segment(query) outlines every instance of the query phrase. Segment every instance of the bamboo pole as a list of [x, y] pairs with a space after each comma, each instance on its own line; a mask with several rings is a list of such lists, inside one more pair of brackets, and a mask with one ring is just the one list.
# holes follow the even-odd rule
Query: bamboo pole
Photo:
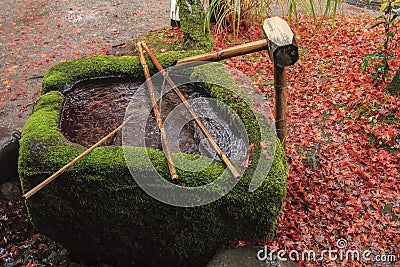
[[189, 57], [180, 59], [175, 62], [175, 65], [178, 65], [191, 62], [200, 61], [210, 61], [214, 62], [233, 57], [247, 54], [257, 52], [263, 50], [268, 49], [268, 40], [266, 39], [256, 41], [252, 42], [227, 48], [222, 50], [194, 56]]
[[129, 117], [121, 124], [111, 132], [104, 137], [99, 141], [86, 150], [74, 159], [60, 169], [52, 175], [43, 181], [35, 187], [23, 195], [22, 194], [22, 198], [28, 199], [33, 195], [43, 188], [48, 184], [59, 176], [81, 159], [87, 155], [96, 148], [103, 143], [117, 132], [131, 119], [133, 115]]
[[167, 137], [163, 123], [156, 101], [154, 89], [150, 74], [144, 55], [142, 48], [142, 42], [138, 42], [136, 45], [139, 56], [140, 61], [143, 67], [144, 72], [150, 96], [151, 104], [153, 108], [154, 115], [159, 129], [163, 146], [164, 153], [166, 157], [168, 166], [170, 172], [171, 178], [174, 181], [178, 179], [179, 177], [176, 171], [171, 154], [170, 148], [168, 142]]
[[170, 85], [185, 106], [188, 110], [195, 121], [205, 136], [207, 137], [217, 154], [225, 164], [235, 178], [240, 178], [240, 176], [236, 169], [215, 141], [207, 129], [201, 121], [188, 103], [186, 98], [168, 75], [155, 57], [147, 46], [143, 41], [141, 44], [156, 67], [163, 75], [164, 77]]
[[287, 103], [287, 78], [285, 67], [280, 67], [274, 64], [274, 87], [275, 93], [274, 91], [275, 105], [275, 120], [276, 130], [278, 137], [282, 144], [285, 148], [287, 129], [286, 125]]

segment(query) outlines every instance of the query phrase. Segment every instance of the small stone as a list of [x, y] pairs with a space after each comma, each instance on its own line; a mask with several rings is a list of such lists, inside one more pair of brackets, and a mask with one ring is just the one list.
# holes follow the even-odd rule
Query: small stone
[[222, 250], [215, 255], [206, 267], [261, 267], [298, 267], [297, 263], [287, 260], [288, 261], [283, 261], [276, 259], [267, 259], [263, 260], [258, 258], [258, 254], [261, 248], [242, 247], [238, 247], [240, 248]]
[[7, 128], [0, 127], [0, 170], [1, 168], [0, 177], [0, 184], [1, 184], [10, 180], [10, 178], [18, 176], [17, 169], [18, 156], [19, 146], [19, 141], [21, 133], [15, 130], [11, 130]]
[[6, 258], [4, 262], [4, 266], [7, 267], [13, 267], [18, 266], [18, 262], [14, 259], [10, 258]]
[[87, 267], [89, 266], [83, 263], [77, 263], [73, 262], [69, 264], [69, 267]]
[[113, 266], [106, 263], [101, 263], [100, 262], [99, 267], [113, 267]]
[[340, 236], [340, 232], [337, 230], [333, 230], [332, 233], [334, 236]]
[[58, 250], [53, 250], [47, 259], [48, 261], [51, 265], [59, 265], [63, 262], [66, 262], [67, 256], [68, 253], [66, 249], [59, 250], [57, 249]]
[[21, 192], [19, 188], [15, 185], [12, 183], [7, 182], [7, 183], [2, 184], [0, 188], [0, 197], [5, 198], [5, 199], [10, 201], [14, 201], [18, 200], [21, 196]]

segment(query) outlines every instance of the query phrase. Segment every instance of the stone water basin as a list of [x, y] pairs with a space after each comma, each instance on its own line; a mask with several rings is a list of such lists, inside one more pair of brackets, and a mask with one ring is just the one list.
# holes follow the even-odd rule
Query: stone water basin
[[[113, 78], [92, 80], [75, 85], [73, 89], [66, 94], [60, 120], [60, 131], [70, 141], [79, 144], [88, 148], [121, 124], [124, 120], [125, 115], [129, 102], [142, 102], [149, 106], [149, 98], [145, 86], [142, 82], [134, 82], [135, 78], [126, 78]], [[248, 142], [245, 136], [235, 135], [231, 132], [239, 133], [236, 120], [232, 117], [225, 121], [221, 119], [216, 122], [217, 112], [224, 112], [202, 98], [209, 97], [206, 89], [199, 84], [188, 83], [178, 87], [187, 100], [201, 101], [207, 114], [213, 114], [201, 118], [208, 130], [224, 152], [229, 158], [245, 160], [247, 154]], [[204, 154], [219, 159], [211, 146], [205, 143], [206, 138], [194, 120], [189, 120], [178, 132], [178, 146], [173, 152], [180, 152], [192, 154]], [[145, 147], [162, 150], [161, 138], [154, 114], [150, 111], [145, 127]], [[160, 113], [164, 122], [174, 109], [181, 104], [181, 99], [171, 90], [164, 94], [159, 104]], [[122, 130], [102, 144], [108, 146], [113, 145], [122, 146]], [[134, 116], [129, 123], [138, 124], [142, 119]], [[137, 93], [139, 88], [145, 92], [141, 94]], [[233, 127], [232, 131], [228, 131]]]
[[[221, 193], [221, 185], [207, 188], [210, 193], [221, 194], [208, 204], [199, 204], [204, 199], [195, 193], [190, 200], [194, 205], [176, 205], [182, 196], [173, 194], [170, 188], [168, 166], [154, 134], [143, 139], [148, 148], [124, 142], [126, 130], [104, 146], [97, 148], [67, 171], [26, 201], [30, 219], [40, 232], [59, 242], [70, 251], [73, 258], [89, 264], [104, 262], [117, 266], [205, 266], [220, 246], [235, 240], [262, 241], [273, 235], [286, 194], [287, 167], [283, 151], [270, 127], [261, 128], [256, 119], [257, 115], [236, 92], [236, 86], [231, 77], [220, 64], [205, 75], [228, 86], [222, 86], [212, 82], [201, 84], [204, 94], [223, 103], [235, 112], [244, 125], [251, 148], [248, 164], [238, 166], [242, 175], [239, 181], [234, 179], [220, 161], [202, 152], [201, 135], [195, 142], [196, 129], [188, 123], [188, 130], [179, 132], [183, 141], [179, 149], [188, 151], [173, 153], [178, 169], [179, 179], [175, 184], [180, 189], [189, 191], [216, 181], [225, 176], [227, 183], [235, 182], [228, 192]], [[123, 120], [122, 112], [114, 110], [105, 112], [103, 119], [99, 113], [94, 116], [84, 115], [75, 117], [76, 113], [68, 114], [62, 111], [67, 105], [74, 106], [69, 94], [76, 84], [93, 80], [99, 77], [133, 78], [133, 84], [143, 82], [142, 70], [138, 57], [118, 57], [96, 56], [61, 63], [48, 70], [43, 80], [42, 95], [23, 129], [20, 144], [19, 171], [22, 187], [25, 193], [76, 157], [103, 134]], [[188, 56], [194, 52], [169, 52], [157, 56], [163, 67], [168, 67], [178, 58]], [[85, 112], [101, 110], [95, 99], [87, 100], [79, 98]], [[148, 192], [149, 188], [158, 190], [164, 196], [170, 197], [171, 203], [156, 198]], [[127, 102], [123, 93], [115, 92], [113, 101]], [[197, 171], [185, 170], [185, 165], [199, 165], [208, 163]], [[254, 181], [255, 177], [261, 181], [256, 189], [248, 191]], [[147, 133], [156, 130], [149, 123], [155, 120], [149, 116], [145, 121], [149, 121]], [[157, 184], [153, 176], [156, 172], [166, 184]], [[81, 89], [83, 94], [96, 98], [96, 93]], [[195, 77], [196, 68], [189, 77]], [[187, 148], [188, 140], [194, 140]]]

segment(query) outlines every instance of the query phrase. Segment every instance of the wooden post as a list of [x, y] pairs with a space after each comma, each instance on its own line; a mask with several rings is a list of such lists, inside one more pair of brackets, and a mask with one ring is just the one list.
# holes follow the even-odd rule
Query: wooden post
[[265, 19], [262, 29], [263, 33], [268, 41], [268, 49], [269, 55], [274, 64], [274, 78], [275, 100], [275, 121], [277, 134], [283, 146], [285, 146], [286, 132], [287, 96], [287, 89], [286, 72], [285, 67], [292, 65], [298, 61], [298, 49], [294, 35], [286, 21], [278, 17]]
[[287, 131], [286, 128], [286, 124], [287, 102], [287, 89], [286, 72], [284, 68], [274, 65], [274, 81], [275, 95], [274, 93], [275, 99], [275, 109], [274, 114], [275, 120], [275, 124], [277, 135], [283, 145], [285, 146], [285, 139]]

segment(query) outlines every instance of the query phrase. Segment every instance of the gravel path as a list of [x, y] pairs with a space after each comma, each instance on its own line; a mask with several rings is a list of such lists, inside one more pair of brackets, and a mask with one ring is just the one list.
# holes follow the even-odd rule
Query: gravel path
[[27, 118], [31, 113], [33, 104], [39, 96], [41, 83], [41, 77], [47, 69], [63, 60], [73, 59], [90, 55], [105, 53], [113, 46], [124, 43], [146, 32], [168, 25], [170, 0], [156, 0], [138, 1], [114, 0], [110, 1], [90, 0], [1, 0], [0, 5], [1, 18], [0, 23], [0, 57], [1, 61], [0, 70], [0, 126], [21, 130]]

